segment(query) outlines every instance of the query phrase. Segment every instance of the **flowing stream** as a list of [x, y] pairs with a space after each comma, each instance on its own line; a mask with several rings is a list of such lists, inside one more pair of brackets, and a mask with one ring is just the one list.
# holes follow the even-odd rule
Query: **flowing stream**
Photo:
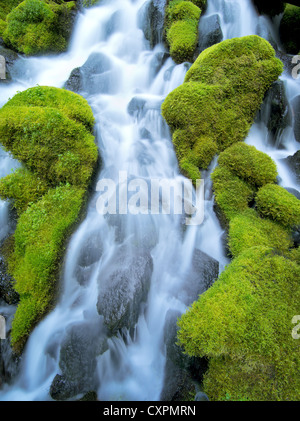
[[[86, 354], [91, 356], [103, 333], [103, 319], [97, 312], [98, 293], [115, 264], [129, 270], [136, 259], [137, 251], [151, 255], [152, 271], [147, 300], [141, 307], [137, 323], [133, 332], [125, 330], [107, 340], [105, 352], [96, 354], [93, 385], [99, 400], [159, 400], [163, 386], [166, 360], [164, 341], [164, 322], [169, 309], [184, 313], [187, 307], [183, 292], [189, 276], [189, 267], [197, 248], [218, 261], [220, 272], [228, 262], [222, 246], [222, 230], [214, 213], [209, 174], [216, 164], [214, 160], [205, 175], [205, 218], [200, 226], [185, 226], [181, 215], [170, 214], [102, 215], [96, 210], [100, 192], [95, 191], [91, 197], [85, 218], [71, 238], [66, 252], [61, 280], [62, 290], [56, 307], [33, 331], [25, 349], [19, 374], [12, 384], [4, 386], [0, 393], [0, 400], [51, 400], [49, 390], [55, 376], [61, 372], [61, 352], [71, 331], [83, 329], [87, 335]], [[38, 85], [63, 87], [73, 69], [84, 65], [88, 59], [107, 63], [106, 70], [86, 78], [81, 93], [86, 97], [93, 110], [96, 122], [96, 136], [103, 163], [97, 180], [110, 179], [121, 188], [120, 171], [127, 174], [129, 180], [141, 179], [148, 183], [157, 177], [182, 182], [168, 127], [161, 117], [160, 106], [166, 95], [183, 82], [188, 64], [175, 65], [171, 58], [167, 58], [162, 43], [151, 49], [138, 22], [139, 11], [146, 0], [109, 0], [83, 12], [78, 17], [68, 52], [57, 57], [21, 58], [15, 65], [13, 82], [0, 88], [0, 102], [1, 106], [19, 90]], [[268, 18], [258, 16], [250, 0], [208, 0], [208, 7], [202, 19], [218, 14], [224, 39], [258, 33], [271, 41], [280, 50], [277, 17], [272, 23]], [[262, 117], [255, 122], [246, 141], [271, 155], [278, 165], [282, 186], [300, 188], [281, 160], [297, 151], [297, 144], [293, 134], [292, 123], [280, 133], [280, 139], [270, 145], [266, 123]], [[285, 85], [288, 103], [300, 93], [300, 83], [284, 73], [280, 78]], [[1, 177], [19, 165], [5, 153], [1, 152]], [[1, 239], [8, 233], [4, 230], [9, 218], [7, 204], [0, 202]]]

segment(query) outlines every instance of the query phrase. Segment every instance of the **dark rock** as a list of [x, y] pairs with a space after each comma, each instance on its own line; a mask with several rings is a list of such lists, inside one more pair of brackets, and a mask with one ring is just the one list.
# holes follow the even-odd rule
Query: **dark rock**
[[200, 19], [198, 29], [198, 38], [197, 55], [207, 48], [213, 45], [222, 41], [223, 37], [221, 26], [220, 18], [218, 14], [207, 16], [202, 16]]
[[169, 310], [166, 316], [164, 330], [164, 339], [166, 347], [166, 362], [164, 384], [160, 398], [163, 401], [181, 401], [190, 400], [192, 396], [195, 396], [195, 388], [199, 382], [201, 382], [204, 374], [207, 369], [207, 360], [200, 358], [190, 357], [183, 353], [181, 348], [176, 344], [177, 340], [177, 334], [178, 330], [177, 321], [181, 314], [179, 311], [173, 310]]
[[284, 9], [284, 2], [281, 0], [272, 0], [272, 2], [266, 1], [256, 0], [252, 0], [254, 5], [256, 8], [259, 14], [264, 14], [269, 16], [272, 17], [277, 15], [283, 13]]
[[89, 281], [90, 277], [95, 265], [99, 260], [102, 254], [103, 249], [101, 237], [99, 232], [96, 231], [91, 233], [89, 237], [83, 241], [82, 246], [80, 250], [79, 256], [77, 258], [77, 265], [75, 271], [75, 276], [77, 280], [81, 285], [85, 285]]
[[13, 284], [14, 286], [14, 281], [12, 277], [11, 276], [7, 274], [7, 267], [4, 260], [2, 256], [0, 254], [0, 298], [1, 298], [8, 304], [14, 304], [18, 303], [19, 299], [19, 295], [18, 294], [14, 289]]
[[135, 117], [136, 118], [143, 118], [147, 112], [147, 111], [151, 110], [155, 110], [159, 112], [160, 112], [161, 106], [163, 101], [159, 97], [157, 98], [144, 98], [141, 96], [134, 96], [130, 101], [127, 107], [127, 110], [130, 115]]
[[300, 95], [298, 95], [292, 100], [290, 104], [292, 109], [293, 125], [294, 134], [295, 138], [299, 143], [300, 141]]
[[292, 232], [292, 237], [294, 244], [295, 247], [299, 247], [300, 243], [300, 225], [293, 227]]
[[186, 276], [183, 284], [178, 291], [174, 291], [174, 293], [184, 304], [188, 306], [198, 299], [199, 295], [208, 289], [212, 284], [219, 274], [219, 263], [213, 258], [200, 250], [196, 249], [194, 252], [192, 259], [191, 266]]
[[292, 118], [290, 109], [288, 101], [285, 92], [285, 86], [283, 80], [278, 80], [272, 84], [266, 95], [263, 103], [261, 107], [258, 115], [259, 119], [265, 123], [269, 131], [268, 136], [268, 141], [274, 144], [279, 139], [284, 129], [292, 124]]
[[287, 163], [290, 168], [297, 179], [298, 180], [300, 180], [300, 150], [298, 150], [295, 154], [284, 159], [283, 161]]
[[294, 195], [297, 199], [300, 199], [300, 192], [297, 190], [293, 188], [286, 187], [285, 190], [286, 190], [290, 193]]
[[64, 86], [64, 88], [68, 90], [73, 92], [78, 93], [83, 90], [82, 81], [82, 77], [81, 73], [80, 68], [76, 68], [74, 69], [73, 69], [67, 81]]
[[102, 272], [101, 278], [99, 280], [99, 289], [97, 307], [99, 314], [104, 316], [104, 322], [110, 335], [114, 335], [123, 328], [132, 329], [135, 325], [139, 316], [142, 302], [146, 301], [152, 273], [153, 265], [151, 256], [149, 252], [145, 250], [139, 249], [132, 250], [132, 253], [128, 253], [128, 247], [121, 246], [116, 252], [107, 265], [107, 270]]
[[167, 0], [150, 0], [142, 5], [138, 13], [138, 26], [144, 33], [145, 38], [149, 41], [151, 48], [162, 41], [163, 36], [164, 14], [164, 7]]
[[1, 79], [0, 84], [10, 82], [12, 78], [12, 69], [14, 65], [15, 62], [19, 59], [19, 55], [15, 52], [14, 51], [9, 49], [4, 46], [0, 45], [0, 55], [4, 57], [5, 58], [6, 66], [6, 79]]
[[61, 370], [61, 374], [56, 375], [52, 383], [50, 390], [51, 397], [56, 400], [64, 400], [72, 398], [80, 394], [84, 394], [94, 389], [98, 386], [95, 374], [97, 363], [96, 357], [102, 354], [108, 349], [106, 337], [100, 320], [96, 321], [89, 321], [78, 323], [71, 326], [68, 330], [61, 346], [60, 355], [59, 366]]
[[280, 59], [284, 65], [284, 69], [287, 74], [291, 76], [292, 76], [292, 72], [297, 63], [293, 63], [292, 58], [293, 60], [294, 55], [289, 54], [282, 51], [277, 50], [276, 53], [276, 57]]

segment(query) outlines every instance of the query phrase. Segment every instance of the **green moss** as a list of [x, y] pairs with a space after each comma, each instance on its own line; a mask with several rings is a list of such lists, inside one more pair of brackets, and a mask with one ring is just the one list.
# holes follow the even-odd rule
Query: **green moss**
[[[185, 351], [191, 356], [206, 356], [211, 357], [212, 371], [208, 370], [204, 384], [206, 392], [212, 400], [226, 399], [226, 395], [234, 399], [246, 398], [250, 400], [292, 400], [300, 394], [300, 380], [299, 375], [300, 357], [298, 343], [291, 336], [292, 327], [291, 322], [293, 316], [298, 313], [298, 306], [300, 298], [300, 267], [295, 262], [273, 253], [272, 249], [265, 247], [252, 247], [233, 260], [216, 281], [191, 307], [180, 319], [178, 338]], [[255, 384], [255, 378], [261, 378], [258, 388]], [[234, 365], [226, 364], [232, 360]]]
[[215, 202], [218, 208], [220, 214], [219, 216], [223, 225], [227, 225], [228, 221], [238, 214], [248, 209], [248, 205], [254, 199], [255, 190], [249, 184], [242, 180], [237, 176], [233, 174], [225, 167], [217, 167], [212, 174], [211, 177], [213, 181], [213, 187], [215, 195]]
[[280, 23], [279, 32], [283, 45], [287, 53], [292, 54], [298, 54], [300, 47], [300, 7], [290, 4], [286, 4], [285, 11], [284, 9], [284, 14]]
[[4, 42], [10, 47], [22, 53], [29, 55], [61, 52], [66, 50], [67, 46], [70, 23], [72, 19], [72, 10], [75, 9], [75, 2], [71, 2], [58, 4], [54, 1], [50, 0], [25, 0], [12, 10], [6, 17], [7, 26], [3, 34]]
[[22, 345], [35, 324], [48, 308], [52, 301], [55, 288], [57, 272], [64, 242], [72, 226], [76, 221], [83, 203], [84, 190], [66, 185], [49, 190], [40, 200], [33, 204], [20, 216], [15, 234], [15, 244], [14, 251], [9, 260], [9, 269], [15, 280], [15, 290], [20, 294], [20, 303], [17, 309], [12, 325], [11, 341], [13, 346], [18, 348]]
[[171, 56], [176, 63], [181, 63], [185, 61], [192, 61], [194, 52], [197, 44], [198, 30], [198, 24], [201, 13], [201, 9], [191, 2], [189, 1], [171, 0], [166, 8], [165, 19], [166, 40], [169, 47]]
[[254, 246], [264, 246], [272, 248], [276, 251], [282, 253], [287, 252], [293, 243], [289, 233], [280, 225], [268, 219], [261, 219], [253, 209], [249, 209], [231, 219], [229, 227], [229, 239], [228, 246], [234, 258], [248, 249]]
[[0, 111], [0, 138], [6, 149], [25, 166], [0, 181], [0, 197], [12, 199], [19, 214], [19, 218], [14, 236], [14, 248], [7, 257], [9, 272], [16, 281], [15, 287], [20, 296], [20, 301], [13, 321], [11, 337], [14, 350], [20, 352], [31, 330], [50, 307], [55, 298], [56, 282], [63, 249], [72, 228], [78, 219], [86, 197], [85, 193], [97, 163], [98, 155], [92, 132], [93, 119], [92, 112], [86, 100], [77, 95], [58, 88], [36, 87], [15, 95]]
[[2, 200], [13, 199], [13, 206], [17, 209], [18, 215], [25, 211], [30, 203], [36, 202], [42, 195], [46, 193], [49, 187], [45, 180], [38, 177], [25, 168], [21, 168], [23, 169], [18, 169], [13, 173], [1, 179], [0, 180], [0, 196]]
[[4, 21], [5, 21], [7, 15], [16, 7], [23, 1], [21, 0], [1, 0], [0, 3], [0, 19]]
[[300, 202], [297, 198], [282, 187], [277, 185], [269, 184], [263, 187], [257, 192], [256, 199], [256, 204], [258, 211], [263, 217], [267, 217], [276, 221], [286, 227], [290, 228], [294, 226], [298, 226], [300, 223]]
[[[247, 135], [257, 111], [263, 100], [266, 91], [278, 77], [283, 69], [283, 65], [275, 56], [274, 50], [268, 42], [257, 36], [245, 37], [227, 40], [213, 46], [202, 52], [187, 73], [183, 84], [171, 92], [166, 98], [162, 106], [162, 113], [173, 133], [177, 129], [190, 132], [196, 138], [191, 146], [195, 149], [195, 143], [199, 143], [198, 152], [201, 148], [201, 140], [209, 138], [212, 144], [217, 144], [219, 153], [234, 143], [242, 141]], [[191, 147], [188, 143], [186, 150]], [[180, 150], [184, 149], [181, 143]]]
[[238, 142], [225, 150], [220, 155], [218, 161], [219, 166], [228, 168], [230, 171], [249, 183], [254, 186], [261, 186], [265, 184], [275, 182], [278, 175], [276, 165], [272, 159], [266, 154], [258, 150], [253, 146], [248, 145], [242, 142]]

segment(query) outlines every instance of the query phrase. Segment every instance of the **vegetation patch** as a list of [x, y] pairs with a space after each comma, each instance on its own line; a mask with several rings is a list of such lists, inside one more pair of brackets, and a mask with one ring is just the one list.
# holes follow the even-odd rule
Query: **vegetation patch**
[[285, 7], [284, 13], [279, 28], [280, 38], [287, 53], [292, 54], [298, 54], [300, 50], [300, 7], [295, 5], [289, 4], [287, 3]]
[[76, 8], [76, 3], [73, 1], [69, 2], [48, 0], [25, 0], [10, 11], [5, 18], [5, 25], [0, 25], [1, 30], [0, 34], [3, 38], [7, 46], [19, 52], [28, 55], [33, 55], [49, 53], [58, 53], [66, 50], [68, 41], [73, 23], [73, 12]]
[[45, 87], [36, 87], [15, 95], [0, 111], [0, 137], [4, 148], [23, 164], [23, 167], [0, 180], [0, 198], [11, 199], [18, 212], [19, 217], [14, 237], [14, 244], [7, 259], [9, 272], [15, 280], [15, 288], [21, 298], [12, 325], [11, 341], [15, 351], [21, 351], [31, 330], [50, 307], [55, 297], [56, 281], [59, 271], [61, 258], [67, 239], [79, 217], [86, 199], [85, 193], [97, 163], [98, 153], [93, 134], [93, 116], [87, 101], [78, 95], [62, 89]]
[[[185, 82], [167, 96], [162, 106], [162, 113], [173, 133], [179, 129], [182, 137], [179, 142], [175, 137], [174, 145], [180, 163], [183, 150], [192, 152], [184, 157], [185, 173], [189, 163], [192, 170], [188, 175], [192, 178], [195, 173], [195, 165], [190, 158], [194, 155], [193, 150], [201, 151], [203, 139], [203, 153], [207, 150], [208, 138], [212, 147], [209, 157], [213, 156], [216, 144], [219, 153], [235, 143], [244, 140], [247, 135], [257, 111], [263, 100], [266, 91], [282, 72], [283, 68], [282, 62], [275, 57], [275, 51], [268, 42], [257, 36], [247, 36], [240, 38], [226, 40], [207, 49], [201, 53], [186, 74]], [[201, 163], [205, 170], [208, 160]]]
[[300, 277], [300, 267], [293, 261], [275, 254], [272, 249], [265, 247], [252, 247], [234, 259], [217, 280], [190, 308], [180, 319], [178, 338], [185, 351], [191, 356], [210, 357], [209, 369], [204, 378], [204, 390], [212, 400], [294, 400], [299, 397], [300, 385], [299, 371], [300, 361], [299, 346], [291, 334], [291, 320], [297, 312], [300, 295], [299, 283]]

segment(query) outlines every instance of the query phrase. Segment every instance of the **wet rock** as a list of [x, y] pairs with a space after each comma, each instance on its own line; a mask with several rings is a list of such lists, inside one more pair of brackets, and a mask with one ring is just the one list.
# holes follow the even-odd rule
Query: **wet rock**
[[293, 126], [295, 138], [299, 143], [300, 141], [300, 95], [297, 95], [291, 102], [292, 113], [293, 119]]
[[83, 89], [82, 81], [82, 77], [81, 73], [80, 68], [76, 68], [74, 69], [73, 69], [67, 81], [64, 86], [64, 88], [68, 90], [73, 92], [78, 93]]
[[177, 296], [184, 304], [188, 306], [198, 299], [199, 295], [208, 289], [212, 284], [219, 274], [219, 263], [213, 258], [200, 250], [196, 249], [194, 252], [192, 259], [191, 266], [187, 274], [186, 274], [184, 283], [180, 286], [179, 290], [174, 292]]
[[181, 314], [178, 310], [169, 310], [166, 316], [164, 330], [164, 340], [166, 348], [166, 362], [164, 383], [161, 395], [159, 400], [166, 401], [180, 401], [191, 400], [193, 396], [195, 396], [197, 384], [202, 381], [203, 376], [207, 368], [207, 361], [206, 359], [190, 357], [182, 353], [182, 349], [176, 344], [177, 340], [177, 334], [178, 330], [177, 321]]
[[285, 191], [286, 190], [290, 193], [294, 195], [296, 198], [300, 199], [300, 192], [297, 190], [293, 188], [287, 187], [285, 187]]
[[146, 113], [150, 110], [154, 110], [160, 112], [161, 107], [163, 100], [160, 98], [145, 98], [141, 96], [136, 96], [132, 98], [127, 107], [127, 110], [130, 115], [140, 119], [144, 117]]
[[19, 55], [15, 52], [9, 49], [4, 46], [0, 45], [0, 56], [2, 56], [5, 58], [6, 68], [6, 79], [1, 79], [0, 84], [10, 82], [12, 78], [12, 69], [13, 67], [15, 62], [19, 59]]
[[223, 37], [221, 26], [220, 18], [218, 14], [208, 16], [204, 16], [200, 18], [198, 30], [198, 38], [197, 55], [207, 48], [213, 45], [222, 41]]
[[78, 282], [82, 285], [86, 285], [89, 280], [90, 280], [90, 276], [95, 266], [100, 259], [103, 251], [102, 241], [100, 233], [96, 231], [96, 232], [91, 233], [89, 237], [83, 241], [79, 254], [77, 258], [77, 265], [75, 271], [75, 276]]
[[162, 41], [162, 37], [164, 21], [164, 7], [167, 0], [150, 0], [142, 5], [138, 13], [138, 26], [144, 33], [145, 38], [149, 41], [151, 48]]
[[290, 168], [297, 179], [298, 180], [300, 180], [300, 150], [295, 153], [295, 154], [284, 159], [283, 161], [287, 163]]
[[107, 265], [107, 269], [103, 271], [99, 280], [99, 287], [97, 307], [99, 314], [104, 316], [104, 323], [107, 328], [110, 336], [114, 335], [123, 328], [129, 329], [134, 327], [138, 319], [142, 303], [146, 301], [151, 279], [153, 264], [151, 256], [148, 251], [140, 249], [134, 249], [130, 254], [127, 246], [121, 246], [116, 252]]
[[290, 110], [288, 101], [285, 92], [285, 86], [283, 80], [279, 80], [274, 83], [268, 91], [259, 112], [259, 119], [265, 123], [269, 131], [269, 136], [268, 141], [275, 144], [277, 139], [279, 139], [284, 129], [292, 124], [291, 112]]
[[56, 375], [50, 387], [50, 396], [56, 400], [64, 400], [72, 398], [80, 394], [84, 394], [96, 389], [98, 385], [95, 374], [97, 363], [96, 357], [102, 354], [108, 349], [106, 337], [103, 330], [102, 325], [99, 321], [88, 321], [75, 324], [69, 328], [63, 341], [61, 346], [60, 355], [59, 366], [61, 370], [61, 374]]
[[198, 392], [195, 397], [195, 401], [209, 401], [209, 399], [207, 395], [206, 394], [202, 392]]
[[4, 260], [2, 256], [0, 254], [0, 298], [1, 298], [8, 304], [14, 304], [18, 303], [19, 299], [19, 295], [18, 294], [14, 289], [13, 284], [14, 286], [14, 281], [12, 277], [11, 276], [7, 274], [7, 267]]

